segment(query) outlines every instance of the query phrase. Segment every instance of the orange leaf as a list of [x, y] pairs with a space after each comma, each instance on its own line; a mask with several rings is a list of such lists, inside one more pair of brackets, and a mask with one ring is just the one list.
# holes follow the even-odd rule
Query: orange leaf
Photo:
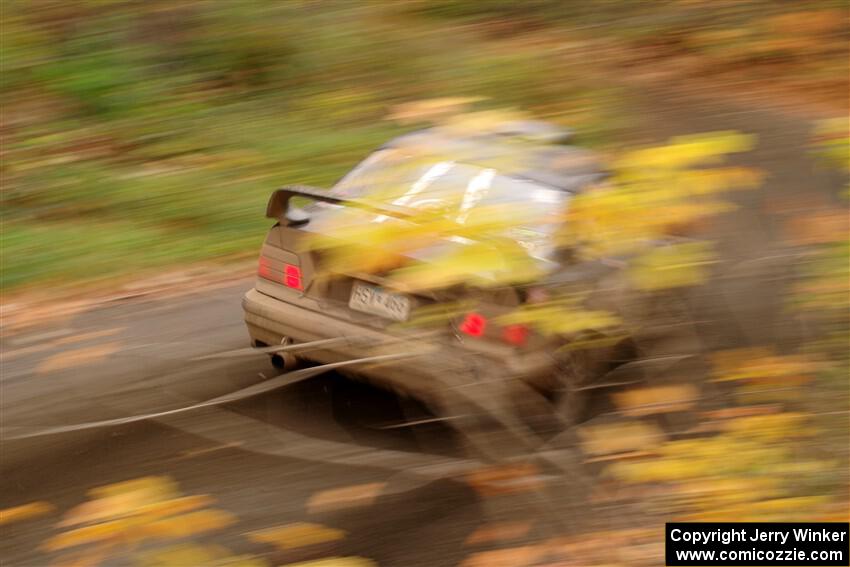
[[43, 501], [37, 501], [15, 507], [7, 508], [0, 511], [0, 525], [28, 519], [46, 515], [56, 509], [50, 504]]
[[692, 407], [699, 396], [699, 390], [694, 385], [669, 385], [644, 388], [635, 388], [615, 394], [614, 398], [617, 405], [625, 415], [635, 417], [686, 410]]

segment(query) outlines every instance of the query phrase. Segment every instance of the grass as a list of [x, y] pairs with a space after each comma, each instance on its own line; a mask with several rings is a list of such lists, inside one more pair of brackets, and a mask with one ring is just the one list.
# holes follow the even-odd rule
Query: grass
[[36, 164], [23, 185], [4, 198], [18, 205], [6, 213], [3, 224], [2, 253], [3, 257], [2, 286], [8, 289], [31, 283], [40, 285], [100, 279], [133, 271], [211, 259], [223, 260], [255, 255], [270, 221], [263, 214], [270, 190], [285, 183], [298, 182], [329, 186], [366, 152], [397, 132], [388, 122], [352, 127], [342, 130], [318, 130], [268, 117], [253, 109], [212, 109], [200, 123], [202, 131], [177, 139], [188, 144], [194, 134], [208, 141], [203, 149], [182, 154], [166, 147], [148, 146], [144, 151], [171, 155], [167, 158], [121, 164], [109, 159], [79, 159], [53, 167]]
[[[604, 145], [617, 140], [627, 114], [616, 90], [599, 84], [592, 40], [587, 55], [567, 63], [554, 40], [602, 36], [621, 43], [654, 41], [655, 32], [677, 39], [671, 51], [693, 44], [707, 53], [717, 46], [701, 32], [722, 20], [709, 2], [661, 3], [648, 10], [645, 3], [625, 0], [593, 7], [566, 7], [562, 1], [538, 0], [518, 11], [514, 3], [499, 0], [477, 3], [437, 0], [395, 4], [329, 1], [317, 11], [310, 2], [248, 3], [203, 3], [182, 1], [42, 3], [32, 11], [25, 2], [7, 3], [2, 12], [2, 81], [0, 92], [4, 126], [0, 131], [3, 193], [0, 286], [5, 291], [31, 286], [65, 285], [200, 260], [222, 261], [254, 254], [268, 224], [262, 213], [269, 192], [278, 185], [296, 182], [328, 186], [368, 152], [402, 130], [382, 119], [394, 103], [445, 96], [485, 96], [485, 106], [517, 107], [576, 128], [586, 144]], [[758, 15], [782, 10], [753, 7], [718, 14], [734, 20], [754, 53], [762, 53], [765, 26], [756, 25]], [[829, 19], [810, 15], [801, 50], [831, 50]], [[815, 7], [836, 10], [837, 3], [821, 0]]]
[[[56, 4], [31, 14], [16, 4], [4, 12], [3, 67], [9, 77], [0, 91], [9, 128], [4, 138], [2, 266], [0, 284], [4, 290], [73, 284], [203, 260], [223, 261], [254, 255], [270, 222], [263, 215], [268, 194], [279, 185], [296, 182], [328, 187], [364, 156], [403, 130], [383, 119], [393, 103], [439, 96], [484, 94], [497, 106], [547, 107], [546, 115], [568, 112], [584, 117], [584, 131], [596, 139], [612, 123], [599, 112], [581, 112], [563, 103], [590, 90], [545, 52], [500, 53], [471, 31], [447, 34], [432, 22], [396, 21], [406, 15], [342, 2], [320, 13], [283, 4], [264, 8], [238, 4], [206, 5], [200, 11], [189, 2], [137, 7], [116, 3], [99, 12], [84, 4], [64, 10]], [[185, 19], [169, 23], [182, 38], [176, 42], [157, 34], [169, 14]], [[78, 24], [60, 39], [56, 19]]]

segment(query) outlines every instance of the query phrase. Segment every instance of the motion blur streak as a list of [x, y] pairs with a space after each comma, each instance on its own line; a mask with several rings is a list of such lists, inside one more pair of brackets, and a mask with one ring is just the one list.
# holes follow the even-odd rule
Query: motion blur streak
[[847, 521], [850, 417], [850, 256], [849, 7], [846, 1], [608, 0], [604, 2], [473, 0], [222, 2], [178, 0], [62, 2], [5, 2], [0, 13], [0, 177], [0, 289], [0, 476], [0, 564], [13, 566], [50, 565], [403, 567], [584, 565], [648, 566], [662, 563], [661, 525], [669, 521]]

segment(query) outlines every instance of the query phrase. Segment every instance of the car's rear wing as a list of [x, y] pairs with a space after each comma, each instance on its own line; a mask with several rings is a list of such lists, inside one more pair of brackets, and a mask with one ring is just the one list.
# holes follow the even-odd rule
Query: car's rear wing
[[315, 187], [303, 185], [292, 185], [283, 187], [273, 192], [267, 204], [266, 217], [279, 220], [286, 220], [290, 207], [290, 202], [293, 197], [304, 197], [311, 200], [363, 209], [379, 214], [399, 218], [411, 217], [412, 211], [407, 208], [386, 204], [346, 199], [338, 195], [334, 195], [327, 190]]
[[326, 190], [314, 187], [302, 185], [293, 185], [283, 187], [273, 192], [267, 204], [266, 217], [276, 219], [284, 218], [289, 208], [290, 200], [294, 197], [299, 196], [308, 198], [312, 200], [336, 204], [342, 204], [345, 200], [342, 198], [331, 194]]

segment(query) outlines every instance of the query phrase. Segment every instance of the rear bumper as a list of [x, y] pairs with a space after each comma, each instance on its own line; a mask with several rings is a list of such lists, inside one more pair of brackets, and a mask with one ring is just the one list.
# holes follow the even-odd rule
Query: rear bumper
[[[519, 356], [496, 357], [478, 353], [448, 343], [444, 340], [415, 340], [400, 342], [397, 336], [294, 305], [271, 297], [252, 289], [243, 298], [245, 321], [252, 340], [271, 345], [279, 344], [285, 336], [297, 343], [338, 337], [355, 339], [355, 341], [338, 343], [326, 348], [311, 350], [298, 355], [322, 363], [337, 362], [379, 354], [415, 352], [418, 356], [378, 365], [354, 367], [358, 377], [426, 401], [441, 397], [445, 385], [461, 386], [495, 380], [501, 377], [519, 378], [540, 388], [546, 388], [553, 376], [552, 359], [544, 353]], [[367, 343], [386, 346], [363, 347], [364, 339]]]

